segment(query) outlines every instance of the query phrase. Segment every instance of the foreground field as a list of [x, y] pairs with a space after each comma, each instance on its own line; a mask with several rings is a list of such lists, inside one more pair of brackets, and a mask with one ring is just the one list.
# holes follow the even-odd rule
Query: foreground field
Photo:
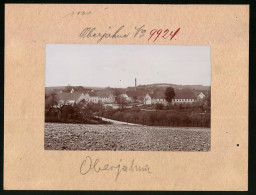
[[111, 150], [134, 151], [210, 151], [210, 128], [185, 128], [140, 126], [118, 125], [91, 125], [77, 124], [45, 123], [45, 149], [50, 150]]

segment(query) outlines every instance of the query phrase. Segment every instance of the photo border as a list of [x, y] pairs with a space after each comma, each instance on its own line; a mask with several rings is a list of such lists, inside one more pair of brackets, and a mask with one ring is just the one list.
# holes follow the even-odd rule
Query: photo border
[[[255, 60], [254, 56], [256, 52], [255, 41], [255, 36], [256, 32], [255, 27], [255, 15], [256, 11], [255, 6], [255, 2], [251, 1], [207, 1], [207, 3], [203, 1], [185, 1], [183, 0], [179, 1], [175, 0], [177, 1], [172, 1], [172, 4], [235, 4], [250, 4], [250, 37], [249, 54], [250, 58], [249, 63], [249, 169], [248, 173], [249, 179], [249, 184], [248, 189], [251, 194], [256, 191], [255, 188], [256, 187], [255, 182], [255, 155], [256, 147], [254, 143], [256, 139], [255, 132], [256, 121], [255, 120], [256, 112], [255, 114], [256, 102], [255, 85], [256, 81], [255, 77], [256, 73], [255, 68]], [[4, 47], [4, 4], [9, 3], [15, 3], [19, 4], [24, 3], [32, 3], [36, 4], [43, 3], [73, 3], [71, 4], [80, 3], [95, 3], [93, 4], [101, 3], [108, 4], [106, 3], [132, 4], [136, 2], [134, 1], [97, 1], [55, 1], [44, 0], [32, 1], [19, 1], [15, 0], [11, 1], [5, 0], [7, 1], [2, 2], [1, 11], [0, 10], [2, 21], [1, 26], [2, 30], [1, 37], [1, 42]], [[3, 132], [4, 126], [4, 86], [4, 51], [2, 48], [2, 59], [0, 75], [2, 88], [1, 86], [0, 90], [1, 94], [0, 98], [1, 104], [0, 122], [2, 129], [1, 137], [2, 143], [1, 154], [1, 163], [3, 163], [4, 143], [4, 130]], [[49, 193], [49, 191], [18, 191], [4, 191], [4, 193], [14, 193], [19, 192], [26, 194], [35, 193], [40, 194]], [[91, 192], [90, 193], [105, 194], [120, 193], [118, 192], [110, 192], [112, 191], [104, 192]], [[218, 192], [218, 194], [235, 194], [232, 191], [228, 192]], [[148, 4], [148, 0], [147, 2], [135, 1], [139, 4]], [[161, 2], [157, 1], [151, 2], [150, 0], [150, 4], [157, 4]], [[3, 182], [3, 165], [1, 171], [1, 178]], [[162, 1], [161, 4], [169, 4], [170, 2]], [[216, 192], [198, 192], [203, 193], [212, 194]], [[243, 194], [248, 192], [235, 192], [236, 194]], [[162, 191], [157, 193], [167, 194], [167, 192]], [[1, 189], [3, 189], [3, 184], [1, 181]], [[148, 194], [155, 193], [153, 192], [145, 192]], [[185, 193], [196, 193], [194, 192], [182, 192]], [[51, 195], [56, 192], [51, 191]], [[55, 191], [58, 192], [62, 192], [64, 191]], [[64, 192], [66, 193], [72, 193], [70, 192]], [[76, 192], [79, 193], [84, 193], [82, 192]]]

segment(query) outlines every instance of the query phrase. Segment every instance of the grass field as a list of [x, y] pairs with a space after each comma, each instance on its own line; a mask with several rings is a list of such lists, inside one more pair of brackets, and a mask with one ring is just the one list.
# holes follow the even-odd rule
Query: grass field
[[204, 128], [166, 127], [144, 126], [114, 125], [93, 125], [75, 124], [53, 123], [45, 123], [45, 150], [97, 150], [95, 151], [103, 150], [110, 150], [133, 151], [210, 151], [210, 128]]

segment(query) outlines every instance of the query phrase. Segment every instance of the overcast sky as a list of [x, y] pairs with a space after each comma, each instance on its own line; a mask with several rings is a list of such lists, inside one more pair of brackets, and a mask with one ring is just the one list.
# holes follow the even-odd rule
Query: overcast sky
[[104, 87], [123, 87], [134, 86], [134, 79], [137, 78], [137, 84], [140, 85], [158, 83], [167, 83], [187, 85], [205, 85], [209, 86], [211, 81], [211, 71], [210, 46], [181, 46], [159, 45], [99, 45], [77, 44], [46, 44], [46, 77], [45, 86], [64, 86], [68, 85], [81, 86]]

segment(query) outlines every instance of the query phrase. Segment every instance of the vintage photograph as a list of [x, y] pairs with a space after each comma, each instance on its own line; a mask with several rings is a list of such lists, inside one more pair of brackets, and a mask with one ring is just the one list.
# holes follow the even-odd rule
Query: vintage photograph
[[119, 151], [210, 151], [211, 147], [211, 52], [209, 46], [185, 46], [163, 45], [101, 45], [79, 44], [46, 44], [45, 92], [45, 115], [44, 146], [45, 150], [79, 150], [102, 151], [106, 150]]

